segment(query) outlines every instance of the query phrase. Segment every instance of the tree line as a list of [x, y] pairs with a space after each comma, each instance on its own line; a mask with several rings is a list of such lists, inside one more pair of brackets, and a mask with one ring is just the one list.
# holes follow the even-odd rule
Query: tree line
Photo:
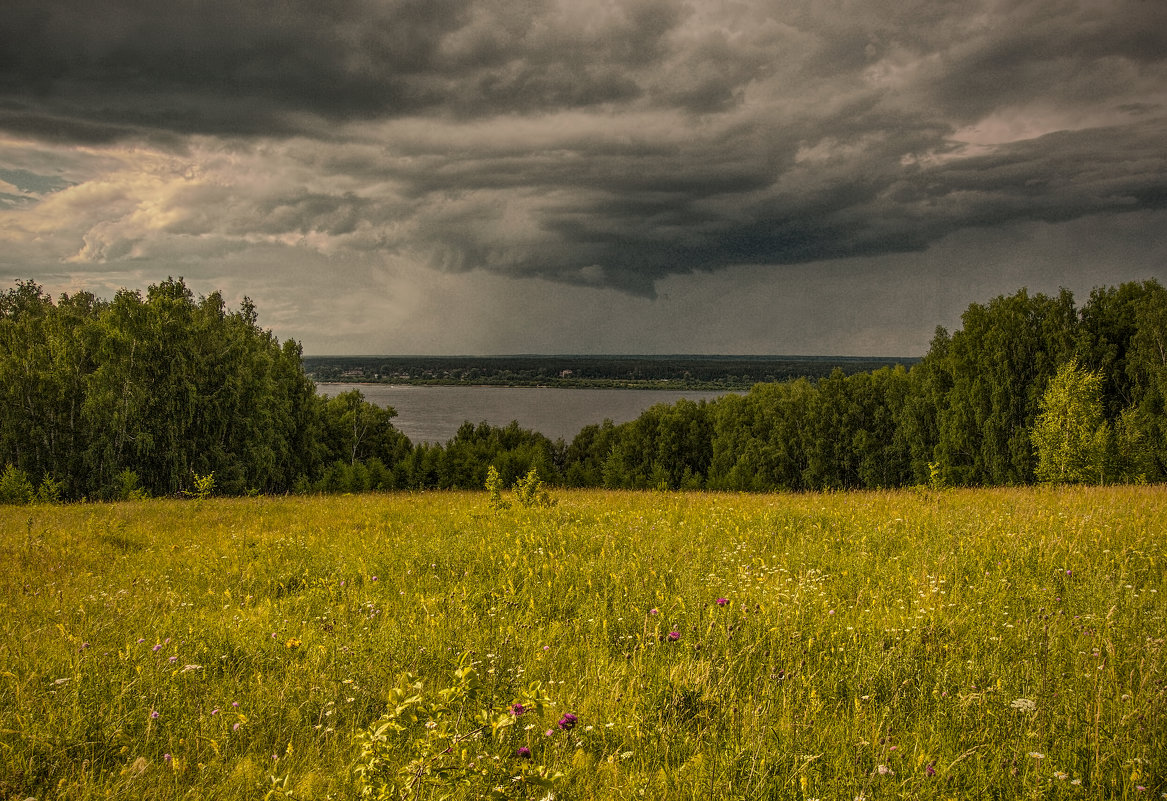
[[1162, 481], [1167, 477], [1167, 290], [1154, 280], [1096, 289], [1079, 309], [1067, 290], [1053, 297], [1023, 291], [967, 307], [959, 331], [937, 330], [926, 357], [911, 366], [755, 385], [747, 394], [653, 406], [630, 423], [588, 425], [568, 444], [518, 427], [465, 423], [445, 445], [413, 444], [391, 424], [394, 412], [367, 402], [357, 390], [324, 399], [304, 373], [300, 346], [262, 329], [251, 301], [229, 310], [218, 292], [196, 299], [182, 280], [169, 279], [142, 292], [122, 290], [110, 301], [83, 291], [54, 299], [30, 280], [0, 294], [0, 500], [115, 499], [146, 495], [275, 493], [483, 487], [491, 467], [508, 486], [534, 469], [542, 482], [559, 486], [763, 491], [886, 488], [928, 483], [956, 486], [1028, 484], [1039, 480]]
[[827, 376], [837, 367], [850, 374], [914, 360], [862, 357], [659, 355], [655, 356], [611, 355], [527, 355], [523, 356], [306, 356], [303, 361], [306, 374], [319, 383], [355, 381], [431, 385], [475, 385], [584, 387], [666, 387], [672, 389], [747, 389], [755, 384], [804, 377], [815, 378]]

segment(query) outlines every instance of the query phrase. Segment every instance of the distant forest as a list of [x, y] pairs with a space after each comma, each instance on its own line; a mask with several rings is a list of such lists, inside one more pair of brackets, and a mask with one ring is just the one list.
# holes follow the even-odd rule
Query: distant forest
[[0, 294], [0, 502], [118, 499], [144, 496], [482, 488], [492, 466], [507, 487], [533, 470], [546, 484], [579, 487], [788, 491], [931, 486], [1020, 485], [1037, 481], [1162, 482], [1167, 476], [1167, 291], [1155, 280], [1096, 289], [1079, 308], [1068, 290], [1051, 297], [1024, 291], [968, 306], [957, 331], [937, 330], [927, 354], [915, 364], [755, 384], [745, 395], [651, 407], [633, 422], [588, 426], [567, 443], [518, 427], [467, 423], [444, 445], [413, 444], [392, 425], [393, 410], [376, 407], [355, 390], [323, 399], [306, 373], [299, 345], [262, 329], [251, 301], [229, 310], [218, 293], [196, 299], [181, 280], [168, 280], [140, 292], [124, 290], [108, 301], [84, 292], [52, 298], [30, 280]]
[[686, 355], [650, 356], [525, 355], [484, 357], [378, 356], [305, 356], [302, 361], [308, 377], [318, 382], [353, 382], [402, 384], [660, 388], [675, 389], [748, 389], [755, 384], [800, 378], [822, 378], [840, 368], [846, 375], [917, 362], [917, 358], [828, 357], [822, 356], [720, 356]]

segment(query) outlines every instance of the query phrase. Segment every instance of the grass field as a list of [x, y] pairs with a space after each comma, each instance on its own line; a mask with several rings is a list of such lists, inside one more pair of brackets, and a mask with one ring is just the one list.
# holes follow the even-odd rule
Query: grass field
[[554, 508], [493, 510], [483, 492], [0, 507], [0, 798], [356, 798], [361, 792], [437, 797], [687, 798], [1167, 798], [1167, 492], [1149, 487], [753, 496], [559, 491]]

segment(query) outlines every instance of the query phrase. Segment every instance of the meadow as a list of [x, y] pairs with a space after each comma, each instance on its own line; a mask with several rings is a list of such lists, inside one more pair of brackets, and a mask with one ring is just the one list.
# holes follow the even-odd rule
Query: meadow
[[575, 799], [1167, 798], [1167, 495], [1160, 486], [873, 492], [779, 495], [556, 490], [552, 508], [493, 508], [484, 492], [142, 501], [0, 508], [0, 799], [193, 798], [517, 797]]

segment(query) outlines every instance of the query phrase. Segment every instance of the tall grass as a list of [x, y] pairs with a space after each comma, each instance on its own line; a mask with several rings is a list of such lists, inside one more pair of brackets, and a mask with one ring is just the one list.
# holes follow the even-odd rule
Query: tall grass
[[[471, 655], [494, 709], [503, 712], [529, 683], [539, 681], [555, 705], [518, 721], [508, 736], [564, 776], [557, 798], [1158, 798], [1167, 792], [1167, 677], [1164, 648], [1167, 589], [1167, 497], [1160, 488], [1090, 488], [753, 496], [563, 491], [555, 508], [493, 510], [483, 492], [0, 507], [0, 798], [157, 798], [354, 797], [358, 736], [377, 720], [407, 671], [429, 688], [447, 687], [463, 653]], [[474, 744], [505, 773], [512, 753]], [[569, 732], [554, 724], [567, 711], [580, 720]], [[482, 789], [466, 785], [453, 792], [474, 798]]]

